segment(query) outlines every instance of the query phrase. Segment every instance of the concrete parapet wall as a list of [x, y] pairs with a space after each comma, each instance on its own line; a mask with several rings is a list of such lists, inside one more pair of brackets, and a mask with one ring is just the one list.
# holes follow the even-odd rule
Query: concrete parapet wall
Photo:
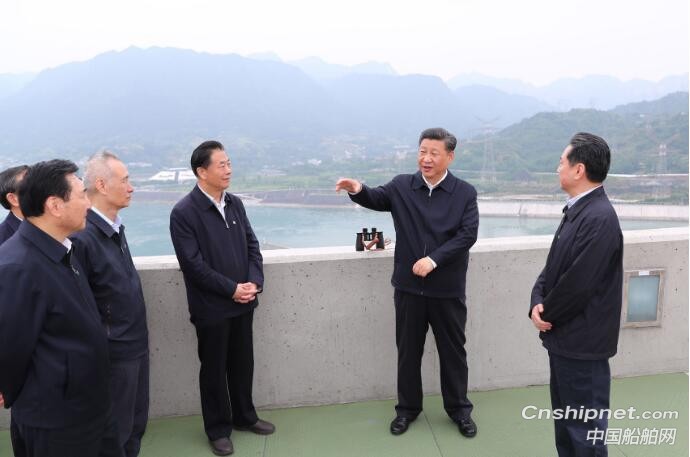
[[[396, 353], [391, 280], [393, 251], [354, 253], [351, 247], [325, 248], [264, 251], [266, 283], [254, 319], [254, 344], [255, 358], [254, 397], [257, 407], [269, 408], [313, 404], [327, 404], [396, 397]], [[471, 251], [468, 284], [467, 348], [471, 391], [548, 383], [548, 358], [527, 315], [532, 284], [544, 264], [551, 236], [481, 239]], [[618, 354], [611, 362], [614, 377], [688, 371], [688, 228], [625, 232], [625, 270], [663, 268], [667, 271], [661, 327], [622, 328]], [[151, 354], [151, 417], [200, 414], [195, 330], [189, 321], [183, 279], [174, 256], [134, 259], [142, 279], [147, 303]], [[424, 392], [440, 393], [438, 360], [432, 335], [429, 331], [423, 366]], [[0, 425], [7, 424], [7, 412], [0, 413]]]

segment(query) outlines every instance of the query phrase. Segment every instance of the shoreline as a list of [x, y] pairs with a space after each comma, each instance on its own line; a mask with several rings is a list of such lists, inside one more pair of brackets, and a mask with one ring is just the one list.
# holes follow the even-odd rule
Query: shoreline
[[[480, 214], [484, 216], [505, 217], [549, 217], [560, 218], [565, 200], [538, 200], [522, 198], [512, 200], [501, 196], [501, 198], [479, 198], [478, 205]], [[689, 221], [689, 207], [684, 205], [671, 205], [626, 203], [612, 202], [620, 219], [627, 219], [681, 221]], [[260, 192], [235, 193], [248, 206], [254, 206], [286, 208], [341, 209], [355, 209], [359, 206], [349, 201], [345, 195], [333, 195], [323, 194], [323, 200], [331, 200], [323, 203], [318, 202], [320, 194], [311, 194], [317, 201], [308, 202], [290, 201], [288, 197], [280, 201], [272, 201], [257, 197], [257, 194], [264, 195], [268, 192]], [[138, 202], [147, 202], [170, 203], [175, 202], [187, 193], [186, 191], [159, 191], [144, 190], [135, 192]], [[305, 200], [309, 191], [300, 192]], [[168, 198], [159, 198], [164, 196]]]

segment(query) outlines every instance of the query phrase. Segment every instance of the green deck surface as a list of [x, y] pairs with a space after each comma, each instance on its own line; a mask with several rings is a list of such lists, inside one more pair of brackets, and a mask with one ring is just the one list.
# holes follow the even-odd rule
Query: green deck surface
[[[472, 439], [463, 438], [443, 410], [440, 396], [425, 397], [424, 411], [403, 436], [392, 436], [387, 430], [394, 413], [394, 401], [373, 401], [350, 404], [262, 411], [259, 416], [276, 424], [277, 432], [266, 438], [245, 432], [233, 432], [234, 456], [306, 457], [341, 456], [401, 457], [452, 456], [475, 457], [544, 457], [556, 455], [553, 443], [552, 420], [524, 420], [520, 413], [526, 405], [549, 408], [548, 386], [538, 386], [471, 393], [470, 397], [475, 405], [473, 416], [479, 427], [478, 435]], [[688, 376], [684, 374], [667, 374], [613, 380], [611, 409], [635, 407], [637, 411], [679, 411], [678, 419], [611, 420], [608, 428], [627, 429], [638, 438], [651, 429], [675, 429], [675, 444], [645, 444], [609, 445], [610, 457], [688, 457]], [[211, 456], [200, 416], [152, 419], [143, 442], [141, 457], [182, 457]], [[11, 455], [8, 431], [0, 431], [0, 456]]]

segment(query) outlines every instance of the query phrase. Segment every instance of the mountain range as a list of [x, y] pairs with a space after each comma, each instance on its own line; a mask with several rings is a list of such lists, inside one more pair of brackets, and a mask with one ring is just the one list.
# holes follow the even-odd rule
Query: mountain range
[[607, 110], [619, 105], [640, 101], [657, 99], [669, 93], [681, 91], [688, 92], [688, 74], [668, 76], [657, 82], [635, 79], [623, 82], [611, 76], [595, 75], [590, 75], [580, 78], [564, 78], [543, 86], [537, 86], [513, 79], [493, 78], [477, 74], [467, 74], [455, 76], [448, 81], [449, 87], [456, 89], [464, 87], [480, 85], [487, 86], [509, 93], [531, 97], [549, 105], [556, 111], [565, 111], [575, 108], [585, 108]]
[[[190, 150], [203, 139], [218, 138], [238, 151], [240, 161], [280, 164], [319, 156], [324, 141], [414, 145], [421, 129], [441, 124], [464, 139], [503, 129], [501, 138], [510, 138], [511, 129], [524, 129], [543, 119], [556, 119], [554, 129], [569, 119], [585, 119], [571, 113], [547, 113], [587, 98], [607, 104], [637, 102], [665, 95], [683, 84], [680, 77], [669, 77], [658, 83], [643, 81], [621, 82], [608, 77], [590, 77], [579, 80], [565, 80], [540, 88], [511, 80], [459, 77], [447, 82], [433, 75], [398, 75], [387, 63], [373, 62], [352, 66], [329, 64], [315, 57], [286, 63], [273, 53], [245, 57], [233, 54], [217, 55], [172, 48], [131, 48], [118, 52], [107, 52], [87, 61], [70, 63], [32, 75], [0, 75], [0, 165], [59, 156], [78, 159], [107, 146], [128, 160], [149, 162], [162, 166], [185, 164]], [[636, 107], [622, 107], [595, 116], [618, 116], [628, 123], [643, 111], [652, 116], [659, 105], [641, 103]], [[536, 162], [522, 158], [517, 162], [532, 170]]]

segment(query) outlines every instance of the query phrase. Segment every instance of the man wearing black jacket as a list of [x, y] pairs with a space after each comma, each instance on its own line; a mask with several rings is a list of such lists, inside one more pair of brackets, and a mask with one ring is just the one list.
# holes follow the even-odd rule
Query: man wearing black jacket
[[28, 168], [27, 164], [4, 170], [0, 175], [0, 204], [9, 211], [4, 221], [0, 225], [0, 245], [8, 239], [16, 232], [23, 218], [18, 198], [17, 190], [22, 179]]
[[75, 255], [84, 268], [85, 274], [97, 303], [104, 331], [108, 338], [110, 365], [110, 386], [113, 403], [113, 413], [118, 426], [118, 441], [126, 457], [137, 457], [148, 419], [149, 399], [149, 366], [146, 312], [141, 282], [133, 263], [125, 235], [125, 229], [118, 212], [129, 205], [133, 191], [126, 166], [113, 153], [101, 152], [88, 159], [84, 177], [88, 195], [92, 205], [87, 214], [86, 228], [72, 236]]
[[69, 235], [84, 228], [86, 213], [90, 204], [81, 181], [75, 174], [77, 167], [72, 162], [61, 160], [35, 163], [27, 172], [18, 193], [24, 219], [16, 234], [0, 247], [0, 368], [0, 390], [4, 395], [6, 407], [12, 407], [12, 415], [25, 448], [22, 455], [33, 457], [73, 457], [122, 456], [115, 437], [116, 427], [110, 412], [111, 400], [108, 385], [108, 348], [94, 299], [80, 263], [73, 255]]
[[[553, 240], [545, 265], [532, 290], [530, 316], [549, 355], [552, 411], [578, 410], [582, 408], [601, 411], [609, 408], [610, 384], [610, 372], [608, 359], [616, 354], [619, 331], [622, 301], [623, 255], [623, 238], [617, 216], [602, 186], [610, 166], [610, 150], [603, 138], [587, 133], [575, 134], [561, 156], [558, 171], [561, 187], [569, 196], [562, 220]], [[555, 421], [555, 442], [559, 456], [606, 456], [608, 451], [602, 440], [592, 440], [588, 432], [597, 429], [605, 433], [607, 422], [605, 416], [586, 421], [571, 416]]]
[[253, 316], [263, 284], [263, 264], [258, 242], [239, 198], [225, 191], [229, 187], [232, 167], [222, 144], [216, 141], [205, 141], [192, 152], [191, 167], [197, 178], [197, 186], [174, 206], [170, 218], [170, 229], [173, 245], [184, 277], [191, 320], [196, 329], [200, 363], [200, 390], [204, 427], [213, 451], [217, 455], [230, 455], [233, 451], [230, 435], [233, 429], [246, 430], [265, 435], [273, 433], [275, 426], [257, 417], [252, 398], [253, 366], [253, 345], [252, 326]]
[[435, 336], [440, 362], [442, 395], [446, 412], [458, 426], [460, 433], [467, 437], [475, 436], [478, 428], [471, 417], [472, 405], [467, 396], [468, 371], [464, 346], [467, 311], [465, 300], [465, 283], [470, 249], [477, 239], [478, 215], [475, 189], [468, 183], [452, 175], [447, 169], [453, 160], [457, 139], [443, 128], [432, 128], [422, 132], [419, 139], [418, 173], [399, 175], [383, 186], [371, 188], [353, 179], [343, 178], [336, 183], [336, 190], [347, 190], [353, 201], [369, 209], [391, 212], [395, 224], [396, 238], [392, 281], [396, 316], [396, 341], [398, 349], [398, 401], [395, 418], [390, 425], [391, 434], [403, 434], [422, 411], [423, 395], [421, 377], [421, 362], [427, 330], [430, 324]]
[[[9, 211], [5, 219], [0, 225], [0, 246], [9, 239], [18, 229], [23, 219], [18, 197], [18, 187], [28, 168], [27, 164], [9, 168], [0, 173], [0, 204]], [[16, 455], [25, 455], [24, 446], [20, 438], [19, 432], [15, 422], [11, 417], [10, 428], [10, 434], [13, 450]], [[1, 391], [0, 394], [0, 407], [4, 406], [4, 399]]]

